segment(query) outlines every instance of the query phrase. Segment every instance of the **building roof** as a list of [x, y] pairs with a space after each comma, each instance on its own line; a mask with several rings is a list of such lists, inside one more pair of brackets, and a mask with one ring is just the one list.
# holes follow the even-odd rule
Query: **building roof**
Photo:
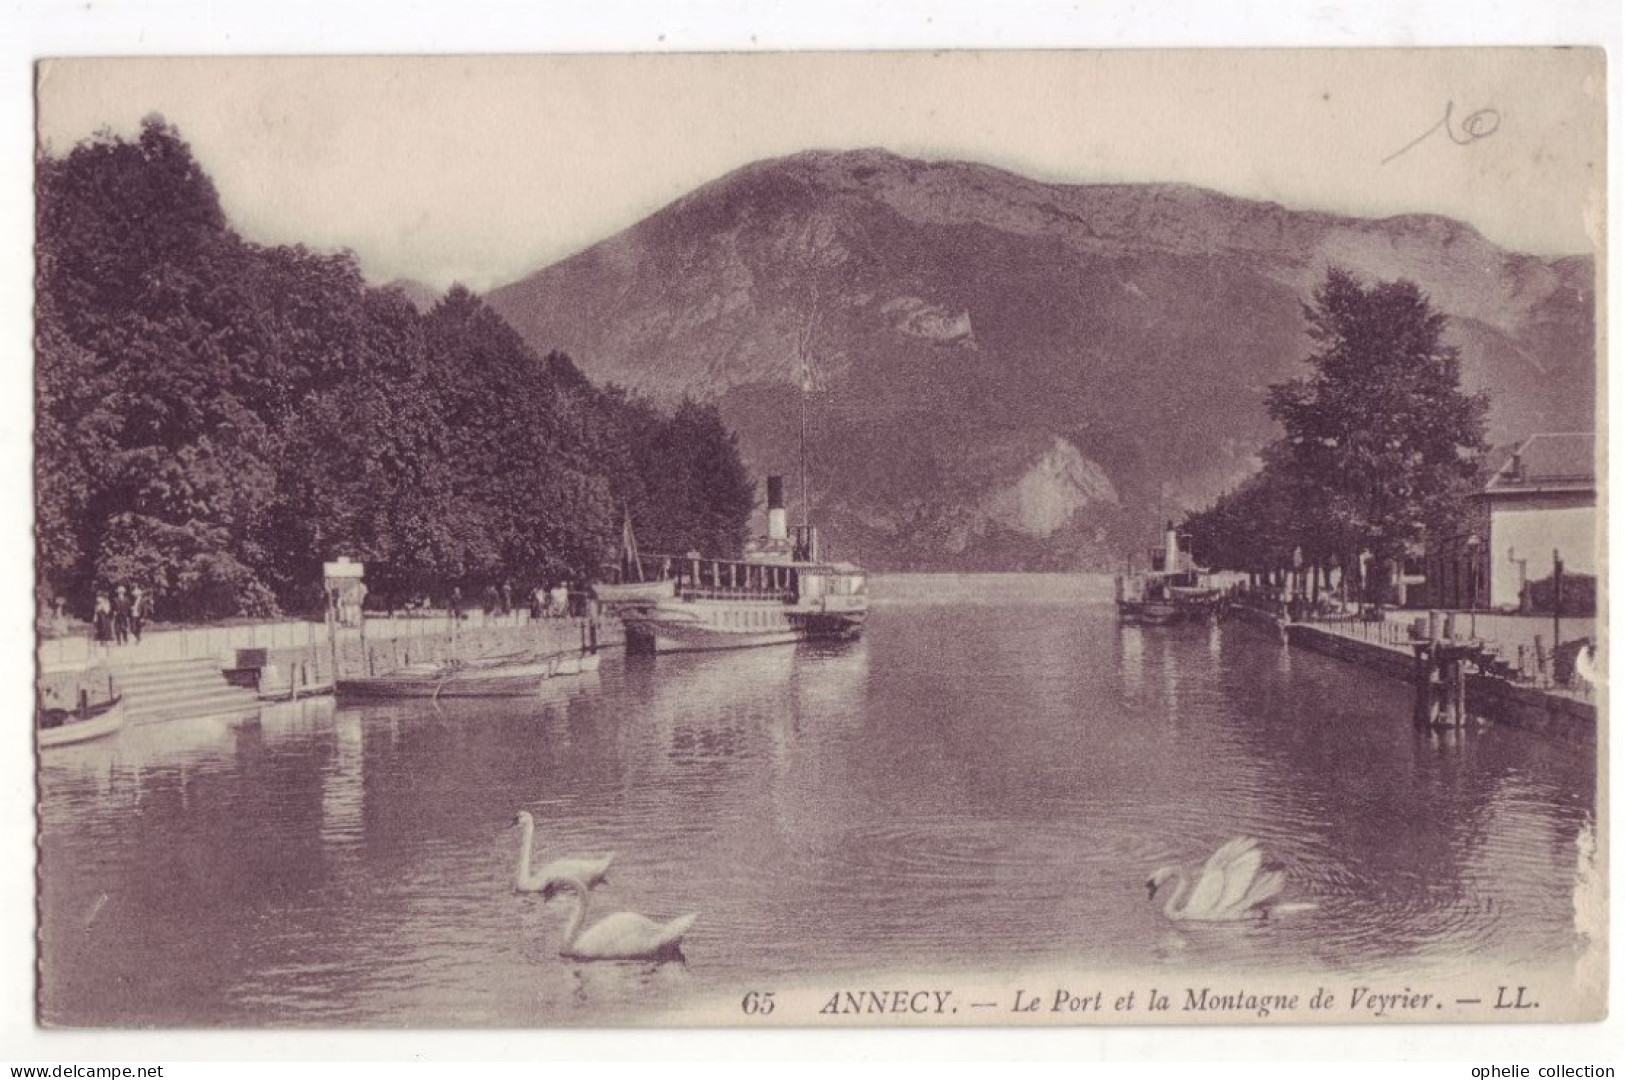
[[1497, 496], [1567, 492], [1594, 492], [1596, 485], [1596, 436], [1590, 433], [1543, 434], [1530, 435], [1499, 463], [1481, 493], [1487, 496]]

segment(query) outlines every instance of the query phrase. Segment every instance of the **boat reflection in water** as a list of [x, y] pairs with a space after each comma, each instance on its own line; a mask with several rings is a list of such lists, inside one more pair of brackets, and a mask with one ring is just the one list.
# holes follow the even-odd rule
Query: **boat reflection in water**
[[629, 689], [647, 701], [643, 735], [654, 743], [646, 760], [665, 774], [699, 762], [717, 763], [737, 758], [745, 765], [762, 756], [782, 766], [792, 759], [799, 739], [816, 736], [815, 724], [853, 722], [860, 714], [869, 653], [863, 641], [805, 642], [788, 648], [709, 652], [704, 654], [651, 657], [628, 655], [625, 676]]

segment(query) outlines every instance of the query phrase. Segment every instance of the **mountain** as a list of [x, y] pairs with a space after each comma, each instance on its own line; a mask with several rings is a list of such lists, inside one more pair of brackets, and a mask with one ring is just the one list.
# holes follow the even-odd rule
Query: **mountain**
[[1037, 182], [977, 163], [919, 161], [872, 150], [806, 153], [749, 165], [695, 191], [619, 234], [486, 297], [538, 351], [565, 349], [586, 373], [670, 401], [686, 394], [718, 403], [757, 473], [784, 472], [795, 491], [800, 382], [806, 378], [814, 514], [837, 551], [879, 568], [1106, 567], [1152, 540], [1157, 520], [1203, 503], [1250, 472], [1274, 430], [1262, 406], [1266, 385], [1307, 370], [1302, 306], [1330, 264], [1368, 278], [1416, 280], [1451, 319], [1451, 339], [1463, 349], [1465, 384], [1493, 393], [1492, 440], [1504, 442], [1531, 432], [1591, 430], [1594, 410], [1592, 258], [1545, 259], [1501, 250], [1464, 223], [1431, 215], [1369, 220], [1287, 209], [1179, 184], [1062, 185]]

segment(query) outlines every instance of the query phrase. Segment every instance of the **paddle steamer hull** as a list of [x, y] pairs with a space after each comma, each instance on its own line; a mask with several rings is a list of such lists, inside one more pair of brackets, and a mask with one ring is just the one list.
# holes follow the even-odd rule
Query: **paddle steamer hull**
[[817, 529], [807, 524], [789, 533], [781, 476], [768, 477], [768, 532], [747, 545], [743, 559], [706, 558], [692, 552], [684, 556], [639, 556], [628, 522], [623, 538], [622, 563], [616, 574], [624, 584], [596, 586], [600, 602], [623, 621], [628, 651], [648, 653], [734, 649], [856, 637], [862, 630], [868, 609], [866, 574], [853, 564], [820, 560]]
[[859, 636], [862, 630], [867, 609], [855, 606], [847, 610], [798, 610], [780, 605], [743, 602], [699, 601], [688, 604], [663, 605], [622, 614], [629, 650], [647, 653], [719, 650], [778, 645], [817, 640], [837, 640]]

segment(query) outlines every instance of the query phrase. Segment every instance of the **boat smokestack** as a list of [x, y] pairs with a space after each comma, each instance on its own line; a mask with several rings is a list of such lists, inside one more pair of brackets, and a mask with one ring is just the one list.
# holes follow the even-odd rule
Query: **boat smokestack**
[[768, 523], [768, 539], [778, 541], [788, 540], [787, 512], [785, 506], [783, 476], [772, 475], [767, 478]]
[[1168, 521], [1165, 537], [1165, 569], [1171, 573], [1182, 571], [1183, 567], [1181, 563], [1177, 530], [1173, 522]]

